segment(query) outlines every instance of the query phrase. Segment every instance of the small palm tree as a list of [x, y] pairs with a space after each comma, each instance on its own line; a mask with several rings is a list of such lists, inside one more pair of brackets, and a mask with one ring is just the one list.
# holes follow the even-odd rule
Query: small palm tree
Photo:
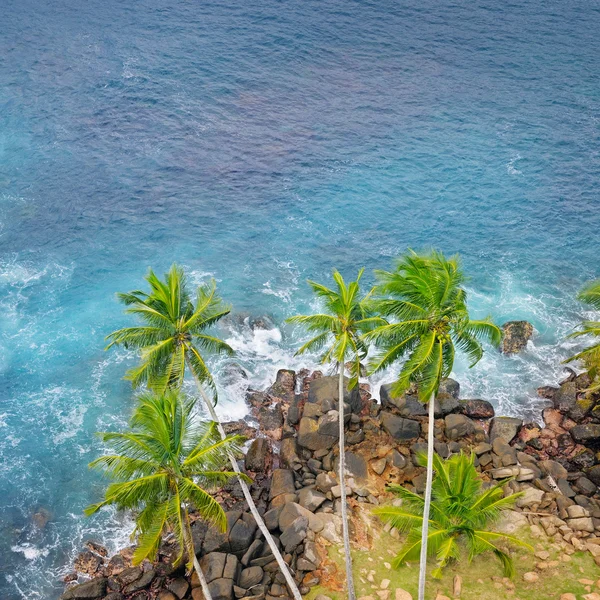
[[345, 481], [344, 391], [344, 365], [347, 360], [351, 361], [351, 378], [347, 388], [351, 389], [357, 384], [362, 361], [367, 356], [367, 345], [359, 335], [385, 322], [379, 317], [369, 316], [368, 303], [369, 294], [361, 298], [359, 285], [364, 269], [361, 268], [355, 281], [346, 284], [341, 274], [335, 269], [332, 274], [337, 288], [332, 289], [312, 281], [308, 282], [316, 296], [324, 303], [325, 313], [303, 316], [289, 317], [288, 322], [302, 325], [315, 335], [298, 350], [297, 355], [310, 351], [322, 351], [321, 363], [335, 363], [339, 374], [338, 402], [339, 406], [339, 479], [341, 490], [342, 523], [345, 553], [348, 596], [350, 600], [354, 600], [355, 596], [349, 538]]
[[[598, 341], [564, 361], [567, 363], [578, 360], [582, 361], [587, 368], [592, 381], [592, 383], [586, 391], [591, 393], [600, 391], [600, 381], [598, 376], [600, 375], [600, 341]], [[600, 311], [600, 279], [589, 283], [579, 292], [578, 299], [589, 306]], [[586, 320], [582, 322], [580, 330], [573, 333], [568, 337], [574, 338], [585, 336], [590, 336], [600, 339], [600, 322]]]
[[[161, 392], [170, 389], [177, 389], [183, 384], [186, 366], [194, 378], [197, 388], [222, 439], [227, 438], [214, 407], [217, 398], [214, 380], [202, 353], [206, 351], [215, 354], [233, 355], [234, 351], [226, 342], [208, 333], [208, 329], [231, 311], [217, 295], [214, 281], [198, 287], [195, 305], [189, 293], [184, 271], [174, 263], [162, 282], [151, 269], [146, 279], [150, 286], [150, 292], [137, 291], [119, 294], [119, 299], [128, 307], [125, 312], [137, 316], [144, 324], [118, 330], [107, 336], [108, 346], [119, 345], [140, 350], [142, 362], [126, 374], [135, 388], [144, 383], [151, 389]], [[302, 600], [301, 594], [279, 549], [258, 510], [235, 457], [230, 453], [231, 467], [237, 474], [244, 497], [259, 528], [266, 540], [286, 580], [287, 585], [296, 600]]]
[[96, 459], [89, 466], [100, 470], [114, 481], [108, 487], [103, 501], [88, 507], [85, 512], [88, 516], [107, 505], [114, 505], [121, 510], [133, 510], [137, 512], [135, 529], [132, 536], [137, 538], [138, 545], [132, 558], [135, 565], [147, 558], [154, 561], [164, 532], [172, 531], [179, 546], [179, 553], [174, 564], [179, 564], [186, 554], [188, 559], [188, 570], [194, 568], [199, 578], [205, 598], [211, 600], [210, 591], [197, 560], [190, 526], [189, 509], [195, 509], [201, 517], [220, 531], [225, 531], [227, 524], [225, 512], [209, 492], [228, 481], [237, 474], [222, 470], [228, 459], [229, 453], [238, 453], [243, 437], [231, 436], [221, 440], [214, 422], [200, 424], [192, 413], [194, 402], [184, 399], [178, 392], [170, 391], [160, 395], [143, 394], [131, 419], [131, 430], [121, 433], [102, 433], [102, 439], [116, 452]]
[[[512, 558], [499, 544], [508, 543], [532, 549], [529, 545], [510, 535], [489, 531], [490, 526], [499, 520], [503, 511], [512, 507], [520, 493], [504, 497], [504, 481], [484, 490], [474, 464], [474, 457], [458, 454], [444, 461], [436, 454], [433, 458], [436, 475], [433, 481], [427, 552], [428, 556], [437, 558], [437, 567], [431, 574], [437, 578], [441, 577], [443, 568], [450, 562], [459, 559], [463, 548], [467, 550], [469, 562], [479, 554], [491, 552], [501, 561], [505, 576], [513, 577], [515, 572]], [[408, 534], [406, 542], [394, 562], [394, 567], [398, 568], [406, 562], [419, 559], [422, 547], [421, 533], [423, 521], [424, 498], [400, 486], [391, 488], [402, 501], [402, 506], [388, 506], [375, 508], [374, 512], [385, 522]]]
[[429, 514], [433, 471], [434, 403], [441, 381], [451, 374], [457, 349], [464, 351], [474, 366], [481, 358], [484, 352], [479, 340], [487, 339], [497, 346], [501, 343], [501, 330], [488, 319], [479, 321], [471, 320], [467, 309], [466, 292], [462, 286], [466, 279], [461, 269], [458, 257], [447, 258], [437, 251], [422, 256], [410, 251], [398, 261], [395, 272], [378, 271], [379, 284], [376, 289], [380, 297], [376, 304], [380, 314], [394, 321], [376, 328], [365, 335], [365, 339], [374, 342], [381, 350], [371, 365], [371, 372], [382, 370], [404, 359], [391, 392], [396, 395], [404, 394], [413, 383], [417, 385], [420, 401], [429, 403], [427, 470], [422, 538], [418, 600], [424, 600]]

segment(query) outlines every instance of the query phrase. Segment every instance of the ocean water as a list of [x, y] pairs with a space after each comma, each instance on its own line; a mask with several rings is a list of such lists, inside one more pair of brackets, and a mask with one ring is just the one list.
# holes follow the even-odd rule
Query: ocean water
[[[105, 334], [128, 323], [113, 294], [139, 287], [149, 265], [162, 273], [175, 260], [185, 265], [194, 283], [213, 275], [234, 309], [220, 332], [233, 343], [254, 387], [266, 384], [280, 367], [313, 366], [313, 359], [292, 357], [302, 334], [281, 325], [286, 316], [315, 308], [304, 280], [326, 280], [335, 265], [349, 278], [363, 265], [370, 284], [373, 268], [387, 268], [404, 249], [434, 246], [464, 258], [473, 315], [532, 320], [537, 333], [524, 354], [507, 358], [491, 349], [472, 371], [460, 360], [455, 368], [465, 396], [487, 398], [503, 413], [536, 417], [541, 406], [534, 388], [560, 380], [563, 360], [575, 346], [563, 338], [586, 313], [573, 296], [584, 280], [600, 275], [598, 181], [600, 173], [600, 9], [597, 2], [512, 2], [348, 1], [179, 2], [95, 0], [2, 0], [0, 18], [0, 597], [6, 600], [58, 598], [62, 587], [59, 581], [84, 540], [94, 538], [114, 549], [127, 542], [130, 524], [125, 517], [106, 512], [85, 520], [83, 506], [100, 497], [103, 483], [85, 467], [101, 450], [92, 432], [121, 426], [131, 413], [132, 393], [121, 377], [134, 358], [123, 351], [103, 352]], [[222, 384], [220, 410], [225, 419], [245, 414], [241, 383]], [[273, 325], [264, 331], [251, 328], [251, 320], [266, 315]], [[42, 508], [50, 513], [48, 524], [39, 528], [31, 517]], [[213, 362], [217, 376], [227, 366]]]

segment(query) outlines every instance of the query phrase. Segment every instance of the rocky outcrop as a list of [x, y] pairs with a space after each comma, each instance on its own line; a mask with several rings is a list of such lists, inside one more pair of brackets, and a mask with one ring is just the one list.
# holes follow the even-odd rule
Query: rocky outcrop
[[502, 352], [506, 354], [511, 354], [519, 352], [526, 347], [527, 343], [532, 336], [534, 331], [533, 325], [526, 321], [511, 321], [506, 323], [502, 327], [503, 331]]

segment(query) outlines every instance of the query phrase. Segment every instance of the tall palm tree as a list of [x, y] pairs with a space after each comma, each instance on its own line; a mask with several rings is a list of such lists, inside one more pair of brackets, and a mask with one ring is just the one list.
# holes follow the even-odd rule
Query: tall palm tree
[[396, 270], [392, 272], [378, 271], [379, 284], [376, 289], [380, 297], [376, 304], [381, 314], [395, 321], [381, 326], [366, 334], [365, 339], [374, 342], [381, 350], [371, 366], [372, 372], [384, 369], [403, 359], [392, 393], [398, 395], [405, 393], [413, 382], [417, 384], [419, 399], [428, 403], [428, 452], [418, 600], [424, 600], [429, 516], [433, 470], [434, 402], [442, 379], [448, 377], [452, 371], [456, 348], [466, 353], [473, 367], [481, 358], [484, 352], [479, 340], [486, 339], [499, 346], [502, 336], [500, 329], [489, 320], [471, 320], [467, 309], [466, 292], [462, 286], [466, 280], [457, 256], [446, 258], [442, 253], [433, 251], [423, 256], [410, 251], [397, 262]]
[[359, 282], [365, 269], [361, 269], [355, 281], [346, 284], [342, 276], [337, 270], [332, 271], [336, 287], [332, 289], [313, 281], [308, 282], [316, 296], [322, 301], [326, 312], [321, 314], [290, 317], [287, 322], [302, 325], [315, 335], [298, 350], [297, 355], [310, 351], [322, 351], [321, 359], [323, 363], [336, 363], [339, 376], [338, 401], [339, 407], [339, 478], [341, 494], [342, 523], [346, 566], [348, 598], [354, 600], [355, 596], [350, 549], [345, 479], [344, 385], [344, 365], [347, 360], [351, 361], [351, 378], [347, 388], [351, 389], [357, 384], [362, 361], [367, 356], [367, 345], [359, 335], [385, 322], [379, 317], [369, 316], [368, 305], [368, 296], [360, 297]]
[[114, 481], [107, 488], [104, 500], [87, 508], [85, 514], [90, 515], [107, 505], [115, 505], [119, 510], [129, 509], [137, 512], [135, 529], [132, 535], [137, 537], [138, 545], [132, 558], [135, 565], [147, 558], [155, 560], [163, 533], [172, 531], [179, 547], [175, 565], [187, 554], [189, 571], [193, 567], [199, 578], [205, 598], [211, 600], [211, 594], [197, 559], [190, 527], [189, 510], [194, 508], [203, 519], [223, 532], [227, 528], [226, 514], [218, 503], [205, 488], [213, 489], [229, 481], [236, 473], [222, 470], [231, 453], [238, 453], [243, 437], [231, 436], [221, 439], [214, 423], [199, 423], [192, 413], [194, 402], [184, 399], [177, 391], [169, 391], [161, 395], [143, 394], [132, 417], [129, 430], [121, 433], [102, 433], [102, 439], [116, 452], [101, 457], [90, 463], [91, 467], [100, 470]]
[[[511, 556], [497, 544], [504, 542], [525, 547], [532, 550], [530, 546], [513, 536], [488, 530], [490, 526], [499, 520], [504, 510], [511, 508], [521, 493], [504, 496], [506, 480], [482, 491], [482, 482], [474, 465], [474, 455], [457, 454], [445, 461], [435, 454], [433, 462], [436, 475], [432, 484], [432, 497], [427, 550], [428, 556], [437, 558], [438, 566], [431, 574], [437, 578], [441, 577], [442, 571], [451, 561], [459, 559], [463, 547], [467, 550], [469, 562], [479, 554], [491, 552], [499, 559], [503, 567], [505, 576], [512, 577], [515, 571]], [[422, 548], [421, 532], [423, 522], [424, 498], [400, 486], [390, 486], [391, 490], [402, 500], [402, 506], [384, 506], [375, 508], [373, 512], [386, 522], [402, 531], [408, 532], [407, 540], [394, 562], [394, 567], [398, 568], [405, 562], [418, 559]]]
[[[600, 375], [600, 341], [598, 341], [571, 357], [565, 361], [567, 363], [578, 360], [582, 361], [587, 368], [592, 381], [591, 386], [585, 391], [592, 392], [596, 392], [600, 390], [600, 381], [598, 375]], [[596, 280], [588, 283], [578, 294], [578, 299], [592, 308], [600, 311], [600, 280]], [[569, 337], [574, 338], [585, 336], [591, 336], [600, 339], [600, 322], [584, 320], [581, 324], [581, 329], [573, 333]]]
[[[118, 345], [141, 350], [141, 363], [126, 374], [135, 388], [145, 383], [149, 388], [160, 392], [170, 388], [179, 388], [183, 383], [186, 366], [194, 378], [197, 388], [222, 439], [227, 438], [214, 407], [217, 399], [215, 384], [202, 352], [206, 351], [216, 354], [233, 355], [233, 349], [225, 342], [206, 331], [231, 311], [217, 295], [214, 281], [198, 287], [195, 306], [190, 296], [183, 270], [174, 263], [162, 282], [151, 269], [146, 279], [150, 287], [150, 292], [136, 291], [119, 294], [119, 299], [127, 306], [126, 313], [135, 315], [142, 321], [142, 325], [118, 330], [107, 336], [108, 346]], [[259, 528], [266, 540], [285, 578], [289, 589], [297, 600], [302, 598], [291, 572], [258, 510], [234, 455], [230, 454], [231, 468], [237, 473], [244, 497]]]

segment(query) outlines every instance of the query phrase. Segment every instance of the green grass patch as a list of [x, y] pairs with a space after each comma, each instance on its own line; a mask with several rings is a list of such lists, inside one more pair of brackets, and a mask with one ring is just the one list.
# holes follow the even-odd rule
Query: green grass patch
[[[600, 587], [583, 583], [578, 580], [585, 579], [595, 582], [600, 578], [600, 570], [588, 552], [575, 552], [567, 563], [561, 559], [563, 552], [548, 539], [532, 539], [526, 527], [518, 536], [532, 545], [536, 551], [546, 550], [551, 554], [546, 563], [558, 560], [558, 564], [543, 570], [536, 569], [536, 563], [543, 562], [525, 549], [512, 550], [517, 573], [513, 580], [504, 579], [499, 561], [491, 554], [478, 556], [469, 564], [466, 558], [461, 562], [448, 565], [441, 580], [428, 579], [426, 598], [433, 600], [438, 592], [453, 599], [453, 581], [456, 574], [462, 577], [461, 600], [497, 600], [509, 598], [517, 600], [558, 600], [563, 593], [572, 592], [579, 600], [584, 594], [594, 591], [600, 594]], [[382, 531], [377, 533], [373, 548], [368, 551], [354, 551], [353, 556], [356, 593], [358, 597], [370, 596], [377, 600], [382, 581], [389, 580], [390, 600], [394, 600], [396, 588], [403, 588], [417, 598], [418, 574], [418, 563], [413, 563], [398, 570], [390, 568], [391, 561], [402, 545], [402, 541]], [[331, 546], [328, 555], [337, 565], [341, 581], [345, 581], [345, 571], [343, 555], [338, 548]], [[322, 586], [313, 588], [307, 598], [311, 600], [318, 594], [324, 594], [335, 600], [345, 600], [345, 594], [329, 590]], [[523, 574], [533, 571], [539, 574], [539, 580], [535, 583], [526, 583], [523, 579]], [[434, 568], [432, 560], [428, 572]]]

